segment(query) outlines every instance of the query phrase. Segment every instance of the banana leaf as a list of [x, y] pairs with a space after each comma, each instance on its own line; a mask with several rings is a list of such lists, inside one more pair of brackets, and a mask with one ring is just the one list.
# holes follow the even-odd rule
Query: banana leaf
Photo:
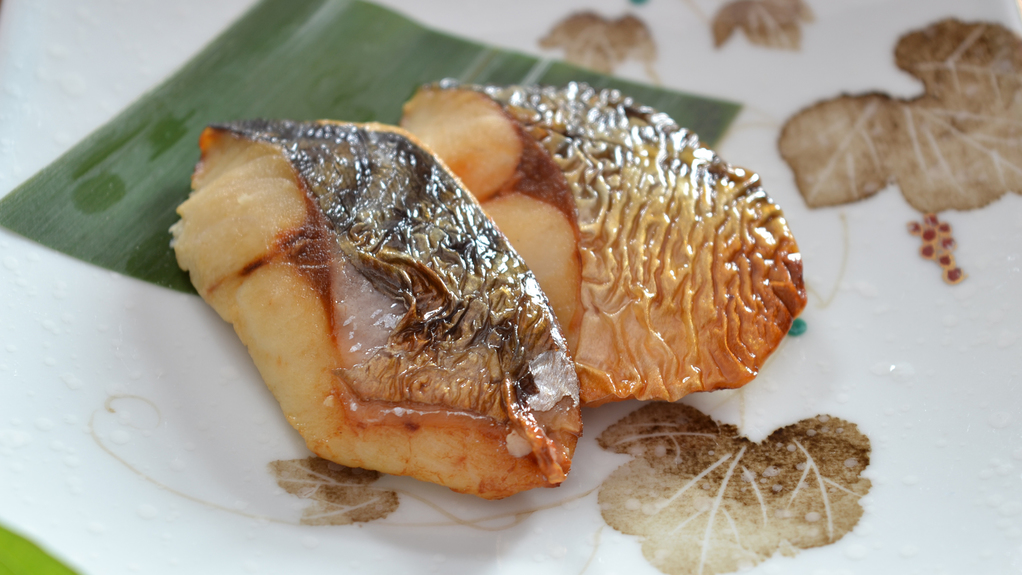
[[176, 73], [0, 201], [0, 224], [26, 237], [84, 261], [172, 289], [194, 291], [185, 273], [179, 269], [169, 245], [169, 228], [176, 220], [175, 207], [187, 197], [191, 171], [198, 158], [197, 139], [206, 124], [253, 117], [398, 122], [402, 104], [419, 85], [450, 77], [466, 82], [504, 84], [530, 82], [557, 85], [580, 79], [600, 88], [614, 87], [644, 103], [669, 114], [712, 146], [740, 110], [737, 104], [627, 82], [565, 64], [481, 45], [430, 30], [396, 13], [369, 3], [346, 0], [263, 0]]
[[74, 575], [73, 571], [56, 559], [52, 557], [34, 543], [0, 526], [0, 575]]

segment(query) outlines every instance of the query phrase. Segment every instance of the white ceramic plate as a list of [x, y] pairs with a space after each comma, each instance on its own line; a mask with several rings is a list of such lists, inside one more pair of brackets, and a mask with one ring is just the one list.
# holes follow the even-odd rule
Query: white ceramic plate
[[[724, 3], [718, 0], [572, 1], [546, 8], [537, 0], [508, 4], [386, 1], [424, 23], [484, 42], [558, 58], [536, 44], [556, 20], [586, 7], [613, 18], [629, 10], [649, 25], [659, 53], [652, 66], [665, 86], [740, 101], [745, 108], [717, 149], [727, 160], [757, 170], [786, 213], [803, 252], [810, 295], [804, 336], [787, 338], [757, 380], [742, 390], [689, 398], [685, 401], [759, 441], [777, 428], [823, 413], [855, 423], [872, 445], [863, 515], [852, 532], [829, 545], [744, 566], [758, 573], [1003, 573], [1022, 571], [1022, 396], [1015, 389], [1022, 384], [1022, 197], [1011, 193], [982, 209], [940, 214], [953, 225], [957, 262], [969, 276], [957, 287], [942, 283], [938, 266], [918, 256], [919, 240], [906, 232], [906, 223], [922, 218], [893, 186], [865, 201], [832, 208], [808, 209], [776, 147], [780, 127], [791, 114], [820, 99], [879, 90], [900, 98], [921, 94], [921, 84], [893, 66], [893, 45], [902, 34], [948, 16], [999, 23], [1019, 33], [1019, 7], [1010, 0], [959, 2], [951, 0], [808, 0], [815, 19], [801, 24], [802, 50], [774, 50], [752, 45], [740, 32], [716, 51], [707, 19]], [[383, 478], [378, 485], [401, 492], [399, 508], [387, 518], [356, 526], [298, 525], [306, 501], [280, 490], [266, 468], [268, 461], [308, 456], [300, 437], [286, 424], [230, 328], [199, 300], [92, 267], [0, 229], [0, 522], [34, 539], [82, 573], [415, 572], [657, 573], [635, 536], [620, 533], [604, 522], [596, 494], [603, 480], [631, 457], [601, 450], [595, 437], [640, 404], [618, 404], [585, 411], [586, 430], [568, 482], [559, 489], [525, 493], [500, 502], [487, 502], [402, 478]], [[249, 0], [205, 1], [4, 0], [0, 14], [0, 192], [4, 195], [177, 68], [249, 6]], [[631, 80], [650, 81], [644, 65], [630, 61], [616, 71]], [[1018, 171], [1017, 155], [1003, 166]]]

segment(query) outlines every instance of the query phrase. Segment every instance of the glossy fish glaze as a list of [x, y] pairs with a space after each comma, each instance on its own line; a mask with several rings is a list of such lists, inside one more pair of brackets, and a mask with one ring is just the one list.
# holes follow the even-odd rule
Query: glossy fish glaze
[[464, 86], [448, 82], [424, 88], [405, 108], [425, 117], [424, 106], [444, 108], [432, 103], [442, 91], [463, 99], [465, 91], [486, 94], [558, 163], [573, 195], [579, 233], [581, 322], [566, 326], [569, 341], [576, 342], [575, 355], [584, 403], [595, 404], [629, 398], [675, 400], [691, 392], [741, 386], [753, 378], [806, 304], [800, 253], [779, 207], [768, 197], [755, 173], [730, 166], [665, 114], [638, 104], [616, 90], [598, 90], [577, 82], [562, 88], [529, 86]]
[[[293, 424], [317, 454], [343, 464], [411, 475], [485, 497], [502, 497], [525, 488], [563, 482], [581, 426], [577, 380], [561, 334], [536, 279], [475, 202], [443, 165], [400, 130], [374, 125], [251, 120], [208, 127], [200, 143], [205, 155], [196, 173], [196, 193], [179, 210], [183, 221], [174, 229], [180, 265], [190, 271], [200, 293], [234, 326], [244, 340], [263, 337], [244, 333], [250, 321], [213, 293], [225, 287], [242, 292], [240, 285], [270, 265], [302, 280], [304, 291], [316, 295], [327, 355], [334, 355], [311, 379], [324, 380], [307, 386], [312, 396], [306, 403], [293, 395], [287, 369], [279, 376], [270, 362], [299, 360], [293, 372], [302, 373], [301, 358], [283, 358], [272, 344], [265, 359], [252, 355]], [[198, 228], [189, 232], [190, 203], [209, 189], [238, 188], [236, 205], [245, 206], [244, 182], [214, 183], [229, 177], [206, 152], [233, 147], [266, 149], [266, 154], [287, 160], [294, 190], [306, 204], [303, 220], [279, 227], [259, 255], [217, 278], [205, 277], [199, 252], [202, 234]], [[402, 442], [402, 432], [423, 443], [436, 431], [435, 440], [450, 444], [460, 424], [467, 432], [452, 445], [425, 451], [386, 442]], [[402, 462], [388, 461], [387, 449], [403, 452]], [[472, 469], [456, 469], [476, 457]], [[373, 447], [368, 450], [350, 446], [359, 442]], [[275, 306], [274, 295], [264, 305]]]

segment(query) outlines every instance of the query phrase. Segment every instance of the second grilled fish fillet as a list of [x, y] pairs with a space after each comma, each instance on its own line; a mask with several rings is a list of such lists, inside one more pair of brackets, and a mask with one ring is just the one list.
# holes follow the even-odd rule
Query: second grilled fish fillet
[[557, 485], [564, 480], [581, 427], [578, 383], [559, 328], [535, 277], [452, 174], [402, 130], [376, 125], [248, 121], [207, 128], [201, 138], [202, 158], [193, 177], [194, 193], [177, 210], [182, 219], [173, 229], [177, 259], [203, 297], [236, 330], [287, 417], [317, 455], [345, 465], [410, 476], [488, 498], [501, 498], [532, 487]]
[[[675, 400], [691, 392], [737, 387], [751, 381], [806, 304], [800, 253], [779, 207], [769, 199], [756, 174], [729, 165], [666, 115], [637, 104], [618, 92], [573, 83], [562, 89], [532, 86], [462, 86], [449, 82], [423, 88], [406, 104], [401, 124], [435, 150], [480, 198], [502, 229], [532, 230], [533, 237], [543, 237], [548, 228], [531, 225], [537, 212], [570, 214], [561, 207], [567, 193], [577, 228], [578, 298], [557, 303], [557, 290], [548, 290], [574, 351], [584, 403], [593, 405], [627, 398]], [[565, 284], [575, 262], [535, 241], [536, 248], [515, 244], [546, 289], [547, 281]], [[556, 176], [533, 170], [537, 147], [560, 169]], [[527, 198], [546, 198], [548, 208], [530, 211]], [[499, 203], [517, 202], [523, 207], [510, 215]], [[575, 241], [569, 233], [559, 233], [556, 245]], [[548, 191], [540, 194], [522, 189], [522, 183]], [[561, 270], [551, 278], [539, 272], [543, 269]]]

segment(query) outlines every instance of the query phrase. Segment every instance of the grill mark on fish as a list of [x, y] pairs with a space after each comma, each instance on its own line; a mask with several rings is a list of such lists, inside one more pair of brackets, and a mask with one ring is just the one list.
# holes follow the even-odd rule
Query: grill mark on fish
[[506, 110], [500, 110], [511, 119], [522, 144], [521, 158], [514, 174], [493, 197], [498, 197], [511, 193], [521, 193], [540, 201], [552, 205], [568, 217], [577, 238], [580, 232], [577, 225], [578, 217], [575, 200], [564, 174], [547, 152], [539, 144], [536, 138], [528, 134], [520, 123], [513, 118]]

